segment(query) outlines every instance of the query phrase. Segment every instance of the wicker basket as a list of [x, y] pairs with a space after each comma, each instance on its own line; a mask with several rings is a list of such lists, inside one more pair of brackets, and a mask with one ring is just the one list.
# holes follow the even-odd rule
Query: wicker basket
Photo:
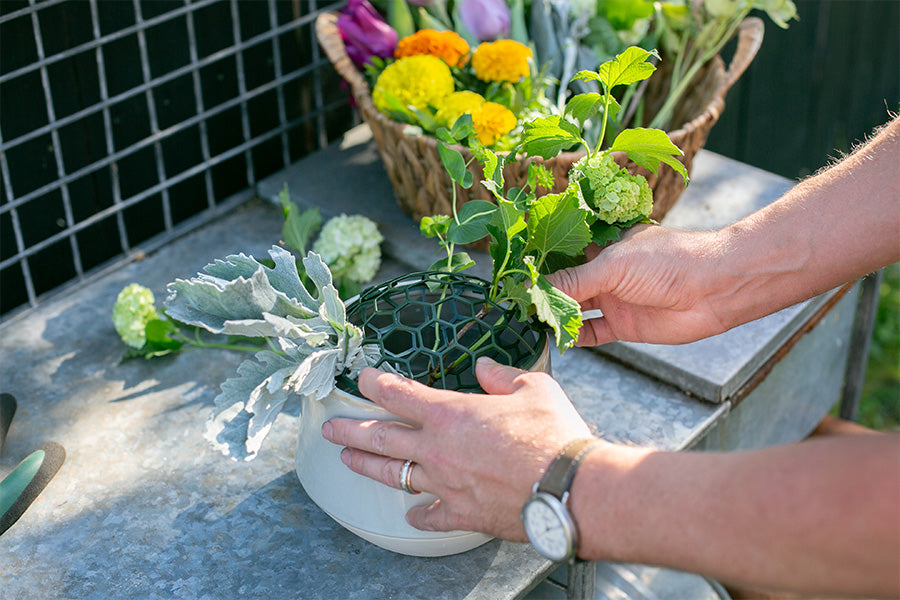
[[[337, 25], [337, 14], [325, 13], [317, 18], [316, 29], [319, 42], [338, 73], [350, 84], [352, 94], [365, 122], [369, 125], [402, 210], [417, 221], [423, 217], [438, 214], [452, 214], [450, 180], [439, 158], [435, 137], [406, 133], [407, 125], [391, 120], [374, 106], [367, 81], [347, 55]], [[719, 56], [714, 58], [676, 108], [672, 119], [679, 127], [668, 134], [672, 140], [685, 154], [680, 158], [690, 173], [694, 156], [703, 146], [711, 129], [724, 109], [724, 96], [753, 60], [762, 42], [763, 21], [754, 17], [747, 19], [741, 24], [736, 51], [727, 69]], [[651, 173], [632, 164], [623, 156], [621, 163], [633, 172], [640, 172], [647, 177], [654, 194], [654, 207], [651, 217], [660, 220], [676, 202], [684, 187], [681, 175], [666, 165], [661, 166], [658, 173]], [[543, 163], [554, 172], [557, 193], [567, 186], [569, 166], [584, 155], [583, 151], [561, 153]], [[646, 92], [649, 114], [654, 114], [664, 99], [661, 89], [668, 87], [664, 62], [660, 70], [661, 76], [650, 78]], [[505, 186], [510, 187], [524, 187], [527, 173], [527, 161], [515, 161], [504, 168]], [[477, 184], [466, 190], [457, 186], [457, 206], [470, 199], [491, 199], [490, 193], [482, 186]], [[476, 182], [483, 178], [478, 161], [470, 161], [470, 167]], [[468, 160], [472, 156], [466, 148], [455, 146]]]

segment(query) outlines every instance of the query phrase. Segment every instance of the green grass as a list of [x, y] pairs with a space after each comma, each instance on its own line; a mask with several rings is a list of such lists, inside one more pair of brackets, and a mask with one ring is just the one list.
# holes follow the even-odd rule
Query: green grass
[[880, 292], [879, 304], [859, 410], [857, 422], [871, 428], [881, 430], [895, 429], [900, 427], [900, 263], [896, 263], [886, 268]]

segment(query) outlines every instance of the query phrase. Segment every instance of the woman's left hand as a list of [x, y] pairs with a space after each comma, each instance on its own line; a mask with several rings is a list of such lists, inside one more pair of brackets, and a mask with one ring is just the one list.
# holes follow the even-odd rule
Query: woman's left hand
[[489, 395], [462, 393], [433, 389], [403, 377], [366, 368], [358, 379], [361, 392], [375, 403], [414, 424], [334, 418], [322, 425], [324, 438], [346, 447], [340, 457], [353, 471], [399, 489], [401, 470], [407, 458], [415, 462], [408, 481], [414, 490], [430, 492], [439, 498], [433, 504], [410, 509], [407, 522], [419, 529], [441, 531], [459, 530], [478, 531], [512, 541], [527, 541], [519, 514], [534, 485], [559, 451], [572, 439], [590, 436], [591, 432], [557, 383], [547, 374], [522, 371], [480, 358], [475, 370], [480, 384]]

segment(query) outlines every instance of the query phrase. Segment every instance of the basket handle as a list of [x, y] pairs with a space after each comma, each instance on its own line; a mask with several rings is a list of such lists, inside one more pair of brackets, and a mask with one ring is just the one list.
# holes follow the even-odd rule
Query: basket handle
[[753, 61], [763, 42], [764, 26], [762, 19], [755, 17], [748, 17], [742, 21], [739, 27], [737, 48], [727, 69], [725, 85], [723, 92], [733, 86]]
[[338, 17], [337, 13], [329, 12], [320, 14], [316, 20], [316, 34], [320, 44], [337, 72], [346, 80], [351, 87], [354, 95], [359, 101], [359, 97], [368, 95], [369, 91], [368, 83], [347, 54], [337, 23]]

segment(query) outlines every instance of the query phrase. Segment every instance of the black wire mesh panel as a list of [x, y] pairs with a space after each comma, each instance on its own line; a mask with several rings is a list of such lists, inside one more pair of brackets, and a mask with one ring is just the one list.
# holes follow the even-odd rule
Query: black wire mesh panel
[[536, 321], [517, 321], [512, 308], [500, 305], [489, 299], [490, 283], [477, 277], [437, 272], [427, 272], [404, 276], [365, 290], [348, 308], [348, 320], [363, 328], [368, 343], [378, 345], [383, 357], [378, 364], [387, 363], [405, 376], [430, 386], [461, 391], [481, 391], [474, 372], [475, 359], [483, 355], [505, 364], [527, 369], [534, 364], [547, 342], [546, 328]]

